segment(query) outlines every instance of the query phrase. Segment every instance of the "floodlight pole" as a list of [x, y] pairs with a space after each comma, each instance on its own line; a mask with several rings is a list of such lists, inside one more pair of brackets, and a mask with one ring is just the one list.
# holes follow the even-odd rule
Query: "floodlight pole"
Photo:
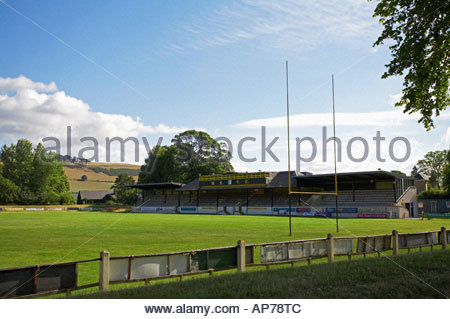
[[335, 108], [334, 87], [334, 76], [332, 73], [332, 94], [333, 114], [333, 126], [334, 144], [333, 142], [334, 148], [334, 158], [335, 178], [335, 204], [336, 224], [336, 232], [339, 232], [339, 226], [338, 207], [338, 192], [337, 171], [337, 161], [336, 156], [337, 158], [336, 151], [336, 139], [335, 118]]
[[288, 79], [288, 62], [286, 59], [286, 96], [287, 118], [287, 129], [288, 151], [288, 190], [289, 212], [289, 236], [292, 236], [292, 223], [291, 218], [292, 220], [291, 205], [291, 178], [290, 171], [291, 173], [290, 166], [290, 136], [289, 115], [289, 100]]

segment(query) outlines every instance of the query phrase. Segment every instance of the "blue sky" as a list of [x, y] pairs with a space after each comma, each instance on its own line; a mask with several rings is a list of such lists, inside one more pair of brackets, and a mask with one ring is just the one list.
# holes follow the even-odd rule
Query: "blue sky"
[[[447, 148], [450, 141], [449, 118], [447, 112], [436, 124], [436, 129], [427, 133], [415, 118], [409, 119], [397, 114], [393, 102], [402, 88], [402, 78], [380, 79], [390, 55], [387, 46], [373, 49], [372, 45], [381, 29], [376, 20], [371, 17], [375, 3], [357, 0], [281, 1], [124, 1], [0, 1], [0, 77], [3, 81], [0, 93], [9, 98], [3, 105], [3, 126], [9, 128], [1, 131], [0, 142], [6, 143], [22, 136], [37, 141], [48, 135], [64, 138], [65, 126], [74, 125], [75, 139], [88, 133], [101, 139], [107, 136], [147, 136], [152, 144], [160, 134], [168, 142], [173, 134], [185, 128], [202, 128], [214, 136], [226, 136], [237, 142], [242, 136], [259, 134], [258, 123], [266, 123], [268, 135], [285, 140], [285, 128], [275, 118], [285, 116], [285, 60], [289, 60], [291, 113], [306, 115], [295, 118], [293, 125], [293, 136], [320, 136], [322, 123], [301, 123], [311, 113], [322, 113], [328, 119], [331, 106], [330, 74], [335, 74], [337, 112], [360, 115], [381, 125], [338, 124], [337, 133], [344, 138], [360, 134], [369, 140], [380, 129], [387, 136], [406, 136], [412, 143], [412, 155], [408, 163], [389, 162], [381, 164], [370, 160], [356, 168], [363, 169], [406, 169], [428, 150]], [[285, 169], [285, 145], [278, 143], [279, 161], [244, 163], [235, 158], [233, 163], [238, 170]], [[48, 129], [33, 120], [45, 112], [44, 101], [49, 97], [55, 98], [52, 112], [60, 116], [48, 116]], [[37, 115], [23, 118], [10, 112], [24, 111], [31, 102]], [[329, 166], [312, 162], [308, 168], [319, 171], [329, 171]], [[54, 84], [55, 88], [37, 89], [35, 83]], [[383, 125], [384, 117], [402, 118], [388, 125]], [[355, 167], [344, 159], [342, 170], [349, 170]], [[15, 111], [6, 107], [6, 102], [16, 105]], [[30, 127], [24, 128], [16, 122], [26, 121]], [[259, 151], [249, 147], [248, 154]], [[337, 117], [351, 119], [350, 115]]]

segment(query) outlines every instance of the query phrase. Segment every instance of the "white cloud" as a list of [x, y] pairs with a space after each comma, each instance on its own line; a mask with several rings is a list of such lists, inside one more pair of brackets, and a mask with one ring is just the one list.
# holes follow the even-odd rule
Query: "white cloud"
[[[403, 124], [407, 121], [417, 121], [420, 117], [419, 113], [408, 115], [399, 110], [392, 111], [370, 112], [336, 113], [336, 126], [369, 127], [377, 127], [398, 126]], [[290, 116], [290, 127], [296, 127], [321, 126], [327, 126], [332, 125], [332, 113], [310, 113], [308, 114], [296, 114]], [[237, 127], [248, 128], [259, 128], [262, 126], [277, 128], [286, 127], [286, 117], [273, 117], [271, 118], [265, 118], [246, 121], [236, 124]], [[439, 119], [450, 119], [450, 111], [445, 111], [440, 114]]]
[[[178, 127], [171, 127], [164, 124], [153, 126], [145, 125], [140, 119], [121, 114], [109, 114], [93, 111], [88, 104], [79, 99], [69, 96], [64, 91], [58, 91], [54, 82], [47, 85], [39, 82], [34, 82], [28, 78], [21, 76], [17, 78], [0, 78], [0, 90], [9, 92], [11, 94], [0, 94], [0, 139], [2, 143], [14, 142], [20, 138], [26, 138], [35, 143], [41, 142], [44, 137], [57, 137], [61, 142], [61, 153], [65, 155], [66, 135], [67, 126], [72, 126], [72, 155], [77, 156], [79, 149], [93, 145], [89, 142], [81, 143], [79, 138], [86, 137], [95, 137], [99, 142], [99, 161], [105, 161], [105, 139], [116, 137], [126, 138], [147, 136], [150, 146], [155, 144], [159, 136], [172, 135], [181, 132], [186, 128]], [[134, 162], [134, 152], [133, 143], [128, 143], [126, 149], [126, 161]], [[119, 161], [119, 145], [112, 144], [111, 161]], [[141, 139], [140, 152], [140, 161], [143, 162], [146, 152]], [[166, 136], [166, 144], [171, 138]], [[55, 145], [49, 142], [47, 147]]]
[[450, 144], [450, 127], [448, 127], [446, 132], [442, 139], [443, 141], [447, 146], [447, 148]]
[[[450, 140], [450, 111], [443, 112], [435, 121], [436, 128], [430, 131], [426, 131], [421, 123], [417, 122], [421, 115], [416, 114], [412, 115], [404, 114], [399, 108], [388, 111], [373, 112], [337, 113], [337, 121], [336, 132], [337, 136], [342, 142], [342, 162], [338, 163], [338, 172], [349, 171], [377, 170], [379, 168], [386, 170], [398, 169], [408, 173], [412, 166], [429, 151], [448, 147]], [[238, 156], [236, 149], [239, 139], [243, 136], [255, 136], [257, 141], [245, 143], [244, 154], [247, 158], [257, 157], [257, 161], [252, 163], [245, 163], [249, 171], [264, 170], [285, 170], [287, 165], [287, 154], [286, 117], [275, 117], [250, 120], [235, 124], [229, 131], [233, 133], [234, 157]], [[301, 163], [301, 169], [317, 173], [322, 172], [329, 172], [333, 170], [333, 144], [330, 140], [325, 147], [327, 154], [327, 159], [324, 163], [322, 157], [324, 149], [323, 136], [329, 139], [332, 135], [332, 113], [327, 113], [293, 114], [290, 119], [291, 129], [290, 133], [291, 159], [291, 167], [295, 167], [296, 145], [295, 138], [311, 137], [315, 140], [317, 153], [313, 162]], [[359, 164], [350, 160], [347, 149], [349, 141], [354, 137], [363, 137], [368, 143], [368, 158]], [[266, 162], [261, 162], [261, 126], [266, 126], [266, 145], [277, 135], [279, 139], [272, 149], [281, 162], [274, 162], [269, 156]], [[398, 162], [394, 159], [405, 157], [406, 151], [405, 144], [400, 140], [392, 144], [394, 157], [391, 157], [389, 149], [390, 144], [396, 137], [403, 137], [407, 139], [411, 147], [410, 157], [405, 162]], [[361, 142], [354, 142], [351, 146], [351, 153], [353, 157], [361, 157], [364, 152]], [[312, 148], [311, 144], [307, 141], [301, 144], [301, 157], [310, 157]], [[378, 130], [384, 139], [378, 147], [374, 139]], [[384, 162], [377, 159], [377, 148], [381, 157], [387, 161]], [[322, 134], [322, 126], [328, 127], [325, 135]], [[238, 160], [234, 158], [234, 162]]]
[[370, 36], [376, 34], [378, 25], [372, 17], [374, 4], [363, 0], [320, 0], [304, 1], [288, 0], [281, 2], [269, 0], [241, 0], [226, 3], [220, 6], [212, 13], [200, 18], [198, 22], [184, 27], [185, 35], [189, 40], [189, 44], [177, 44], [178, 48], [183, 45], [199, 49], [206, 47], [225, 45], [245, 40], [256, 40], [263, 41], [266, 46], [282, 48], [295, 48], [300, 46], [304, 49], [331, 42], [339, 43]]
[[[155, 145], [159, 136], [164, 137], [163, 144], [169, 143], [172, 136], [186, 129], [160, 124], [152, 126], [144, 124], [140, 119], [121, 114], [109, 114], [93, 111], [88, 104], [79, 99], [69, 96], [64, 91], [41, 92], [57, 85], [34, 82], [23, 76], [20, 80], [0, 78], [4, 90], [8, 86], [8, 94], [0, 94], [0, 143], [13, 143], [19, 138], [28, 138], [34, 143], [41, 142], [42, 138], [51, 136], [59, 138], [61, 142], [61, 153], [66, 154], [66, 126], [72, 126], [72, 155], [77, 155], [81, 148], [91, 146], [91, 142], [80, 142], [80, 138], [90, 136], [99, 140], [99, 160], [105, 162], [105, 138], [147, 137], [150, 146]], [[419, 115], [406, 115], [400, 110], [379, 112], [337, 113], [337, 135], [342, 139], [343, 162], [338, 165], [339, 171], [345, 171], [373, 169], [401, 169], [406, 171], [429, 150], [433, 150], [436, 141], [441, 141], [440, 149], [450, 144], [449, 111], [443, 112], [438, 119], [437, 128], [431, 132], [426, 132], [421, 125], [416, 123]], [[234, 148], [232, 163], [237, 171], [286, 170], [286, 117], [281, 117], [257, 119], [238, 123], [232, 127], [219, 127], [216, 133], [231, 138]], [[321, 126], [328, 126], [327, 138], [331, 135], [332, 113], [312, 113], [291, 115], [291, 151], [292, 166], [295, 167], [295, 137], [312, 136], [317, 142], [317, 159], [312, 163], [303, 164], [302, 169], [318, 172], [329, 172], [332, 168], [332, 142], [326, 146], [328, 153], [327, 162], [323, 163], [321, 159], [323, 148]], [[362, 163], [349, 162], [346, 153], [346, 144], [352, 136], [362, 136], [370, 143], [370, 153], [368, 159]], [[397, 163], [389, 159], [388, 149], [389, 141], [396, 136], [405, 136], [411, 143], [412, 155], [407, 162]], [[278, 140], [272, 149], [281, 162], [276, 162], [267, 154], [266, 162], [262, 162], [261, 147], [262, 140], [261, 129], [263, 125], [267, 127], [266, 145], [279, 135]], [[382, 156], [388, 160], [382, 164], [375, 159], [375, 145], [372, 138], [379, 129], [386, 138], [382, 145]], [[256, 142], [245, 142], [243, 153], [246, 158], [256, 157], [258, 161], [250, 163], [240, 160], [237, 153], [238, 141], [245, 136], [255, 136]], [[125, 152], [125, 161], [134, 162], [134, 154], [133, 143], [128, 143]], [[113, 143], [111, 161], [119, 161], [119, 146]], [[139, 154], [141, 163], [146, 156], [145, 148], [141, 140]], [[306, 142], [302, 147], [304, 156], [309, 156], [312, 147]], [[361, 145], [355, 143], [353, 156], [361, 156]], [[403, 151], [399, 142], [395, 149], [401, 158]], [[54, 146], [49, 141], [45, 146]], [[93, 155], [88, 152], [85, 157]]]
[[47, 85], [43, 83], [39, 82], [34, 82], [28, 78], [22, 75], [18, 76], [20, 77], [14, 78], [4, 78], [0, 77], [0, 92], [8, 92], [26, 89], [34, 90], [37, 92], [54, 92], [58, 90], [57, 85], [53, 82]]
[[399, 102], [403, 94], [404, 93], [399, 93], [397, 94], [391, 95], [390, 98], [390, 105], [395, 106], [396, 103]]
[[231, 163], [233, 166], [235, 172], [247, 172], [252, 171], [246, 164], [245, 166], [245, 162], [242, 161], [237, 158], [233, 158], [231, 161]]

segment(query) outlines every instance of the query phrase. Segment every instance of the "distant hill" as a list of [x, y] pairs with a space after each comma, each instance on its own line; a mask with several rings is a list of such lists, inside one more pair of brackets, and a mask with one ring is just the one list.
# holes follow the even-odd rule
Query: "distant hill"
[[[117, 176], [121, 174], [127, 174], [134, 177], [137, 182], [140, 166], [138, 165], [119, 163], [97, 163], [93, 162], [83, 163], [78, 162], [74, 163], [69, 161], [63, 161], [64, 170], [69, 179], [71, 191], [73, 192], [77, 192], [81, 190], [110, 190], [111, 187]], [[86, 175], [87, 179], [86, 181], [81, 181], [82, 175]]]

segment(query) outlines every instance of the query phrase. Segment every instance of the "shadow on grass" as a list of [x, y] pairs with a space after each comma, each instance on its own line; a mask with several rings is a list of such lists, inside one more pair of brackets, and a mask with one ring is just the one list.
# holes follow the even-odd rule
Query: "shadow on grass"
[[299, 267], [251, 271], [244, 273], [225, 274], [208, 278], [192, 278], [177, 282], [156, 283], [147, 287], [143, 287], [115, 290], [105, 293], [82, 294], [71, 296], [71, 298], [152, 298], [156, 299], [173, 298], [181, 298], [185, 299], [196, 298], [447, 298], [450, 293], [450, 251], [441, 251], [417, 253], [395, 257], [388, 255], [384, 257], [350, 261], [339, 261], [332, 264], [325, 263]]

